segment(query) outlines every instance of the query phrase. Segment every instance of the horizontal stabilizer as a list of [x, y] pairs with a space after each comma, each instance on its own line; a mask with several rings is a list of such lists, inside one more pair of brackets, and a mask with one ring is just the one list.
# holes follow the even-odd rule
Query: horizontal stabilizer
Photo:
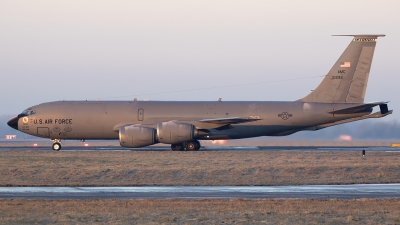
[[321, 125], [310, 127], [303, 130], [310, 130], [314, 131], [333, 126], [357, 121], [366, 119], [375, 118], [379, 118], [384, 117], [393, 113], [393, 110], [391, 110], [386, 113], [382, 114], [381, 112], [376, 112], [372, 114], [364, 116], [348, 119], [343, 120], [331, 123]]
[[344, 36], [359, 37], [384, 37], [387, 35], [383, 34], [356, 34], [354, 35], [348, 34], [344, 35], [331, 35], [334, 36]]
[[385, 101], [387, 102], [375, 102], [367, 103], [360, 105], [346, 108], [330, 111], [327, 113], [338, 114], [351, 114], [359, 112], [361, 112], [364, 110], [369, 109], [376, 106], [386, 105], [389, 102]]

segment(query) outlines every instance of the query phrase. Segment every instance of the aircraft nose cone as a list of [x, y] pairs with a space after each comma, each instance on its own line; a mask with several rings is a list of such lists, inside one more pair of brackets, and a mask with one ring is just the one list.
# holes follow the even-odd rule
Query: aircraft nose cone
[[12, 118], [6, 123], [9, 125], [9, 126], [17, 130], [18, 130], [18, 122], [19, 118], [20, 117], [16, 116]]

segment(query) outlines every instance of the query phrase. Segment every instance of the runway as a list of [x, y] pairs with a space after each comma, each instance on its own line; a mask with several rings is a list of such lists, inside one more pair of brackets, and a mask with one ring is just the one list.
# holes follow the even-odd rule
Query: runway
[[223, 199], [244, 198], [258, 199], [287, 198], [293, 199], [304, 198], [327, 199], [349, 199], [372, 198], [400, 198], [400, 184], [359, 184], [355, 185], [316, 185], [294, 186], [271, 186], [267, 187], [263, 186], [200, 186], [158, 187], [150, 186], [152, 187], [0, 187], [0, 198], [11, 199], [21, 198], [26, 199], [90, 199], [94, 198], [101, 199], [165, 199], [169, 198], [188, 199], [194, 199], [217, 198]]
[[[400, 151], [400, 148], [395, 148], [384, 146], [347, 147], [311, 146], [203, 146], [199, 151], [360, 151], [364, 150], [369, 151]], [[119, 146], [63, 146], [61, 151], [171, 151], [171, 148], [168, 146], [152, 146], [140, 148], [126, 148]], [[53, 151], [50, 145], [43, 145], [39, 143], [36, 147], [31, 144], [23, 146], [0, 146], [0, 151], [9, 150], [30, 150]]]

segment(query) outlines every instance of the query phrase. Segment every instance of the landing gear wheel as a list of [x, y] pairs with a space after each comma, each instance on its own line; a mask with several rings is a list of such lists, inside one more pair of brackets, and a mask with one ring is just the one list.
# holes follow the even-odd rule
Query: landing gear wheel
[[172, 150], [175, 151], [180, 151], [184, 150], [184, 148], [183, 144], [172, 144], [171, 147]]
[[61, 148], [61, 144], [57, 142], [52, 145], [52, 149], [55, 151], [59, 151]]
[[189, 141], [191, 142], [186, 142], [185, 147], [186, 150], [191, 151], [196, 150], [197, 144], [195, 141]]

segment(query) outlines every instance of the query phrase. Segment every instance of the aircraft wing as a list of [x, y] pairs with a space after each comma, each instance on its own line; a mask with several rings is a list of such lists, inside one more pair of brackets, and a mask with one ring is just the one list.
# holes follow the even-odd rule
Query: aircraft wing
[[371, 108], [379, 105], [381, 108], [381, 110], [381, 111], [385, 111], [385, 110], [382, 110], [382, 108], [386, 108], [386, 111], [385, 114], [387, 112], [387, 105], [388, 101], [384, 102], [384, 101], [380, 102], [375, 102], [367, 103], [360, 105], [347, 108], [330, 111], [327, 113], [338, 114], [350, 114], [360, 112], [366, 109], [370, 109]]
[[251, 117], [244, 118], [236, 117], [233, 117], [229, 118], [224, 118], [208, 119], [204, 119], [197, 121], [200, 122], [206, 123], [221, 124], [237, 124], [242, 123], [255, 121], [260, 120], [259, 118]]
[[178, 123], [188, 123], [192, 124], [198, 129], [230, 129], [232, 124], [237, 124], [251, 122], [256, 121], [261, 119], [257, 117], [230, 117], [228, 118], [221, 118], [207, 119], [203, 119], [195, 121], [175, 121]]
[[[193, 120], [185, 121], [175, 120], [172, 122], [179, 123], [183, 123], [192, 124], [198, 129], [230, 129], [232, 124], [236, 124], [250, 122], [256, 121], [261, 119], [257, 117], [248, 117], [244, 118], [242, 117], [231, 117], [229, 118], [219, 118], [209, 119]], [[118, 132], [120, 127], [130, 125], [140, 126], [152, 128], [156, 129], [157, 125], [158, 124], [132, 124], [122, 123], [114, 126], [113, 130], [117, 132]], [[169, 121], [164, 121], [167, 122]]]

